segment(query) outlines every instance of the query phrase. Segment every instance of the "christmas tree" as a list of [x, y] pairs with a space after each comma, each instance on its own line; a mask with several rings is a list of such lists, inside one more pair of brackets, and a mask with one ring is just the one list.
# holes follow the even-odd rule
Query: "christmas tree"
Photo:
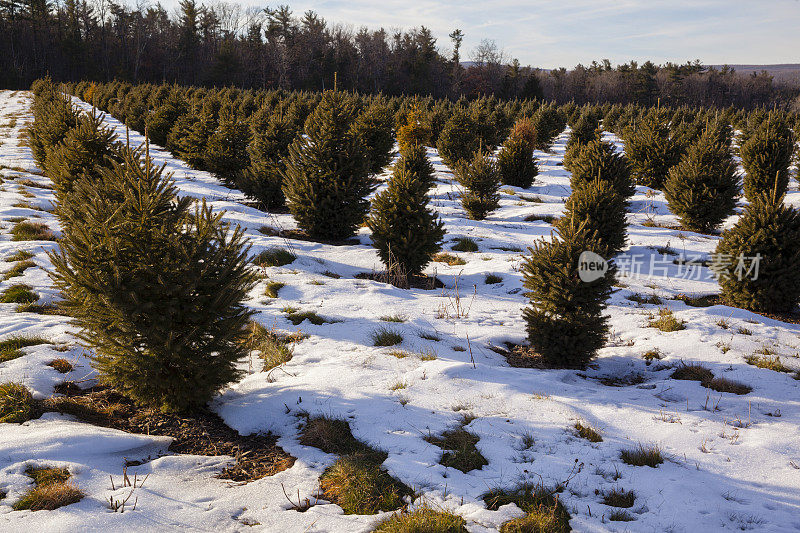
[[627, 208], [627, 201], [619, 195], [610, 181], [596, 179], [573, 190], [565, 205], [566, 210], [564, 215], [559, 221], [557, 226], [562, 233], [568, 233], [568, 226], [575, 221], [582, 221], [588, 233], [594, 234], [598, 245], [593, 249], [605, 258], [609, 258], [620, 252], [625, 245], [627, 224], [626, 220]]
[[52, 275], [81, 331], [80, 337], [93, 351], [92, 365], [98, 370], [100, 382], [113, 386], [138, 402], [167, 410], [183, 410], [204, 406], [222, 386], [235, 380], [239, 374], [235, 363], [247, 354], [242, 339], [250, 314], [243, 302], [255, 279], [248, 269], [247, 249], [241, 230], [230, 231], [206, 205], [191, 212], [191, 198], [177, 198], [175, 188], [161, 168], [154, 168], [151, 162], [126, 149], [122, 161], [102, 170], [99, 180], [84, 178], [76, 184], [73, 199], [82, 201], [82, 219], [69, 221], [59, 251], [49, 254], [55, 269]]
[[297, 136], [302, 131], [291, 115], [281, 107], [273, 111], [270, 106], [264, 106], [251, 118], [251, 139], [248, 149], [251, 165], [242, 172], [237, 181], [238, 188], [251, 197], [257, 200], [262, 208], [275, 209], [284, 206], [285, 200], [282, 190], [283, 178], [290, 145]]
[[497, 163], [502, 183], [508, 185], [524, 188], [529, 188], [532, 184], [536, 175], [538, 174], [538, 168], [533, 155], [533, 149], [531, 141], [522, 136], [515, 136], [511, 135], [503, 145], [497, 157]]
[[447, 165], [454, 170], [464, 161], [469, 160], [477, 150], [481, 149], [481, 140], [471, 116], [463, 111], [457, 110], [447, 122], [439, 136], [437, 143], [439, 154]]
[[370, 162], [370, 172], [374, 174], [380, 173], [391, 161], [393, 157], [394, 138], [393, 131], [393, 118], [389, 109], [384, 105], [374, 102], [367, 110], [358, 117], [353, 126], [355, 135], [360, 137], [367, 151]]
[[678, 216], [684, 228], [692, 231], [709, 232], [714, 230], [729, 216], [733, 213], [739, 191], [740, 176], [731, 155], [729, 134], [723, 133], [730, 128], [720, 122], [706, 128], [696, 143], [690, 147], [679, 164], [670, 169], [664, 188], [664, 193], [671, 211]]
[[419, 143], [415, 145], [407, 145], [401, 148], [399, 157], [393, 165], [393, 173], [395, 176], [403, 173], [408, 173], [416, 176], [416, 180], [428, 191], [435, 184], [434, 173], [434, 169], [427, 156], [427, 151], [425, 147]]
[[740, 148], [740, 153], [745, 174], [744, 183], [744, 192], [747, 199], [752, 202], [762, 194], [769, 193], [777, 186], [778, 194], [783, 194], [787, 189], [789, 178], [789, 170], [796, 141], [795, 136], [784, 121], [778, 117], [770, 114], [747, 138]]
[[659, 109], [652, 109], [631, 128], [625, 138], [625, 151], [631, 166], [633, 176], [638, 184], [657, 189], [662, 188], [670, 168], [679, 162], [681, 154], [679, 145], [672, 139], [667, 121], [664, 112]]
[[484, 219], [499, 206], [499, 196], [500, 178], [498, 166], [484, 151], [479, 149], [474, 154], [470, 162], [461, 161], [456, 170], [456, 178], [464, 189], [461, 193], [461, 202], [469, 218], [476, 220]]
[[775, 189], [772, 195], [763, 194], [750, 203], [741, 217], [732, 228], [724, 232], [713, 256], [712, 269], [719, 277], [723, 301], [729, 305], [759, 312], [792, 312], [800, 300], [800, 211], [783, 203], [784, 197]]
[[574, 219], [559, 228], [558, 238], [554, 234], [552, 242], [537, 242], [522, 265], [523, 285], [531, 305], [523, 311], [530, 348], [548, 364], [556, 367], [583, 368], [604, 344], [608, 329], [607, 320], [603, 313], [607, 300], [611, 293], [615, 270], [612, 264], [604, 276], [588, 282], [582, 281], [579, 275], [579, 259], [584, 251], [600, 252], [600, 248], [596, 236], [588, 231], [584, 224], [578, 224]]
[[355, 102], [345, 93], [330, 91], [324, 94], [320, 103], [306, 122], [305, 135], [296, 139], [289, 148], [283, 188], [289, 208], [300, 228], [313, 238], [329, 240], [341, 240], [353, 235], [366, 216], [370, 206], [365, 197], [374, 189], [375, 184], [369, 172], [371, 163], [368, 151], [352, 127], [358, 116], [358, 109]]
[[441, 249], [441, 242], [444, 235], [443, 223], [438, 219], [437, 215], [428, 208], [427, 185], [415, 174], [402, 169], [395, 172], [386, 189], [375, 197], [368, 226], [372, 231], [372, 241], [382, 261], [389, 267], [411, 275], [419, 274], [430, 261], [432, 255]]
[[235, 186], [238, 178], [241, 173], [249, 164], [248, 146], [249, 142], [249, 126], [232, 108], [226, 107], [221, 110], [217, 127], [207, 142], [203, 156], [203, 168], [212, 173], [227, 186], [231, 187]]
[[593, 112], [588, 111], [581, 114], [577, 121], [574, 124], [567, 143], [563, 162], [564, 166], [567, 170], [571, 170], [572, 161], [577, 157], [582, 147], [591, 142], [601, 139], [599, 121]]
[[597, 179], [610, 183], [621, 197], [627, 199], [635, 193], [635, 186], [631, 177], [630, 167], [627, 159], [624, 154], [617, 152], [612, 144], [598, 139], [590, 142], [583, 147], [572, 163], [570, 183], [572, 189], [576, 190]]

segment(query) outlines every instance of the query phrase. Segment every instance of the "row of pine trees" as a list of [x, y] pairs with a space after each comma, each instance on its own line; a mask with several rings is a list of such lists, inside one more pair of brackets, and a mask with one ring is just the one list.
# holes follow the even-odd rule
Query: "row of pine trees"
[[[687, 109], [556, 106], [541, 103], [483, 101], [460, 104], [363, 97], [338, 91], [315, 94], [193, 89], [163, 86], [127, 87], [122, 84], [86, 85], [67, 88], [159, 141], [190, 164], [213, 172], [226, 184], [238, 187], [267, 209], [288, 209], [309, 238], [330, 241], [347, 239], [364, 222], [372, 231], [373, 243], [387, 269], [418, 276], [441, 246], [444, 226], [429, 206], [428, 192], [435, 181], [425, 146], [435, 145], [460, 186], [462, 207], [470, 218], [483, 219], [498, 207], [500, 184], [530, 188], [538, 172], [534, 150], [546, 150], [568, 123], [571, 128], [563, 165], [571, 172], [571, 192], [551, 242], [535, 244], [523, 266], [524, 284], [532, 305], [524, 311], [530, 347], [553, 366], [583, 367], [604, 343], [608, 327], [603, 312], [614, 281], [614, 266], [605, 277], [587, 284], [577, 277], [578, 257], [587, 249], [609, 259], [625, 248], [628, 207], [637, 184], [664, 190], [667, 201], [685, 229], [713, 233], [735, 210], [742, 180], [748, 204], [736, 227], [724, 233], [718, 248], [718, 257], [763, 256], [759, 280], [737, 279], [734, 264], [717, 264], [725, 302], [757, 311], [791, 311], [800, 296], [800, 256], [796, 244], [800, 226], [797, 211], [783, 204], [796, 139], [787, 114], [755, 112], [747, 115]], [[31, 135], [34, 152], [57, 184], [59, 176], [48, 169], [47, 154], [82, 121], [68, 110], [49, 109], [41, 118], [63, 116], [66, 122]], [[109, 138], [95, 116], [95, 145], [137, 160], [145, 176], [154, 171], [146, 156]], [[376, 175], [392, 160], [395, 138], [401, 150], [385, 189], [370, 203], [367, 199], [377, 185]], [[625, 142], [624, 154], [603, 136], [604, 131], [616, 132]], [[71, 264], [67, 255], [56, 268], [64, 280]], [[740, 176], [733, 156], [740, 155], [746, 174]], [[734, 144], [732, 124], [736, 120], [742, 133]], [[432, 108], [447, 107], [437, 123]]]

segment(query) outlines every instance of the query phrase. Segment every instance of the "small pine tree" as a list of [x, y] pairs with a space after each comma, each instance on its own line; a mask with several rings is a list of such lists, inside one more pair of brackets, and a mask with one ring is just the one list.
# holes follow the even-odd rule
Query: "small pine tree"
[[403, 272], [413, 275], [419, 274], [430, 261], [433, 254], [441, 249], [441, 242], [444, 236], [443, 224], [435, 213], [428, 208], [427, 187], [415, 174], [402, 170], [394, 174], [387, 189], [375, 196], [368, 225], [372, 232], [372, 241], [382, 261], [388, 266], [397, 264]]
[[633, 176], [639, 184], [656, 189], [662, 188], [670, 168], [679, 162], [681, 154], [680, 147], [670, 136], [670, 130], [663, 112], [658, 109], [653, 109], [638, 122], [629, 132], [625, 139], [625, 151], [631, 166]]
[[177, 121], [170, 133], [175, 155], [183, 160], [192, 168], [200, 169], [204, 167], [207, 142], [216, 129], [216, 122], [213, 117], [204, 114], [199, 117], [186, 115]]
[[469, 218], [476, 220], [483, 220], [499, 206], [499, 198], [500, 178], [498, 166], [483, 150], [477, 150], [470, 162], [461, 162], [456, 169], [456, 178], [464, 189], [461, 193], [461, 202]]
[[570, 183], [574, 191], [597, 179], [611, 183], [618, 194], [625, 199], [629, 198], [635, 193], [635, 186], [631, 177], [630, 167], [627, 159], [623, 153], [617, 152], [612, 144], [598, 139], [590, 142], [584, 146], [572, 164]]
[[37, 81], [32, 87], [35, 95], [33, 109], [34, 122], [26, 130], [30, 147], [34, 158], [42, 169], [46, 171], [46, 159], [48, 151], [61, 142], [68, 131], [76, 126], [78, 115], [67, 96], [61, 95], [48, 77]]
[[580, 255], [585, 251], [599, 252], [599, 245], [595, 235], [590, 233], [584, 225], [579, 225], [573, 220], [559, 228], [558, 238], [554, 235], [551, 242], [536, 242], [522, 266], [523, 284], [532, 305], [523, 311], [530, 348], [548, 364], [556, 367], [583, 368], [604, 344], [608, 330], [607, 321], [603, 314], [607, 299], [611, 294], [615, 271], [613, 264], [603, 277], [588, 283], [581, 280], [578, 273]]
[[152, 142], [160, 146], [166, 146], [168, 135], [173, 125], [181, 115], [185, 114], [187, 110], [186, 102], [179, 93], [173, 91], [163, 104], [159, 105], [146, 119], [147, 131], [148, 135]]
[[365, 112], [358, 117], [353, 126], [355, 135], [359, 136], [367, 151], [370, 162], [370, 172], [374, 174], [380, 173], [391, 161], [394, 155], [393, 150], [394, 145], [393, 124], [393, 117], [389, 109], [381, 104], [372, 104]]
[[235, 185], [240, 174], [249, 164], [248, 146], [249, 142], [249, 127], [247, 123], [239, 118], [236, 112], [231, 109], [227, 108], [221, 111], [217, 128], [208, 140], [203, 157], [203, 167], [214, 175], [227, 186], [231, 187]]
[[510, 136], [503, 145], [497, 157], [497, 163], [502, 183], [506, 185], [514, 186], [524, 188], [529, 188], [533, 183], [535, 177], [538, 173], [538, 168], [533, 153], [532, 143], [527, 140], [523, 137]]
[[731, 156], [730, 145], [719, 140], [725, 136], [716, 130], [721, 127], [727, 129], [727, 126], [707, 127], [698, 140], [683, 157], [680, 163], [670, 169], [664, 188], [664, 193], [671, 211], [678, 216], [683, 226], [688, 230], [702, 232], [712, 232], [729, 216], [733, 213], [739, 191], [740, 176]]
[[605, 258], [609, 258], [617, 254], [624, 248], [626, 240], [627, 214], [627, 201], [617, 193], [610, 181], [596, 179], [573, 190], [565, 205], [566, 210], [564, 216], [559, 220], [557, 227], [562, 231], [566, 231], [566, 225], [572, 224], [572, 220], [584, 222], [588, 232], [595, 234], [598, 244], [595, 251]]
[[306, 122], [305, 135], [296, 139], [289, 149], [283, 189], [290, 210], [300, 228], [313, 238], [329, 240], [341, 240], [351, 236], [363, 221], [369, 209], [369, 203], [365, 198], [374, 188], [375, 184], [369, 173], [370, 164], [369, 153], [358, 136], [353, 133], [352, 125], [357, 117], [357, 107], [349, 96], [342, 92], [330, 91], [324, 94], [320, 103]]
[[745, 171], [744, 184], [745, 197], [751, 202], [761, 195], [772, 191], [777, 183], [779, 195], [786, 192], [789, 180], [789, 170], [796, 141], [795, 136], [785, 123], [777, 117], [770, 115], [747, 139], [740, 147], [740, 153], [742, 160], [742, 165]]
[[531, 150], [535, 150], [537, 146], [538, 133], [537, 132], [536, 127], [532, 119], [528, 117], [522, 117], [515, 122], [510, 132], [509, 137], [514, 138], [521, 139], [527, 143], [530, 146]]
[[481, 140], [471, 116], [463, 111], [457, 110], [447, 122], [440, 133], [437, 143], [439, 154], [447, 165], [454, 170], [464, 161], [469, 160], [477, 150], [481, 149]]
[[[714, 255], [713, 271], [718, 274], [723, 300], [729, 305], [759, 312], [792, 312], [800, 300], [800, 210], [784, 205], [784, 197], [775, 191], [772, 196], [762, 195], [749, 204], [741, 217], [732, 228], [724, 232]], [[755, 269], [757, 263], [757, 277]]]
[[258, 201], [262, 208], [275, 209], [285, 206], [285, 199], [282, 191], [283, 179], [290, 145], [301, 131], [292, 117], [280, 108], [274, 112], [268, 106], [263, 106], [251, 119], [251, 140], [248, 148], [251, 164], [239, 177], [237, 185], [244, 193]]
[[416, 176], [416, 180], [428, 191], [435, 184], [434, 173], [434, 168], [427, 156], [426, 148], [420, 144], [414, 145], [407, 145], [401, 148], [399, 157], [395, 162], [393, 166], [393, 174], [398, 175], [404, 173], [408, 173]]
[[579, 119], [575, 123], [567, 143], [563, 161], [564, 169], [571, 170], [572, 161], [579, 156], [578, 155], [583, 146], [593, 141], [600, 140], [600, 126], [599, 121], [594, 113], [587, 111], [580, 115]]
[[91, 115], [83, 113], [78, 118], [77, 126], [68, 131], [61, 142], [47, 151], [45, 162], [46, 173], [53, 183], [56, 190], [56, 196], [59, 206], [68, 203], [68, 197], [71, 193], [77, 180], [83, 177], [97, 177], [101, 167], [110, 165], [109, 159], [115, 157], [119, 151], [116, 145], [117, 135], [103, 125], [103, 116], [93, 111]]
[[414, 108], [404, 114], [404, 121], [397, 131], [397, 140], [400, 147], [401, 151], [409, 147], [417, 145], [429, 145], [431, 137], [431, 132], [428, 126], [419, 112]]
[[49, 254], [55, 269], [52, 275], [70, 313], [81, 328], [80, 338], [94, 351], [92, 361], [101, 382], [111, 385], [138, 402], [170, 411], [201, 407], [223, 386], [239, 376], [236, 364], [246, 354], [243, 341], [244, 329], [251, 312], [242, 304], [255, 279], [249, 269], [243, 233], [237, 228], [232, 233], [205, 204], [193, 214], [190, 210], [191, 198], [177, 198], [175, 188], [163, 172], [127, 149], [123, 161], [103, 170], [99, 182], [84, 178], [75, 185], [75, 198], [81, 197], [84, 211], [80, 220], [69, 221], [59, 251]]

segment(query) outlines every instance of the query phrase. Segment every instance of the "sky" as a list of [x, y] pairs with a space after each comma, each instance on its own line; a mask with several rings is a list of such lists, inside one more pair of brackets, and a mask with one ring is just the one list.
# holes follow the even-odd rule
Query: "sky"
[[[482, 39], [494, 40], [509, 58], [518, 58], [522, 64], [544, 68], [569, 67], [607, 58], [615, 64], [632, 60], [682, 63], [699, 59], [705, 64], [765, 64], [800, 63], [800, 0], [526, 0], [356, 0], [280, 1], [260, 4], [257, 0], [240, 0], [244, 4], [275, 7], [287, 3], [298, 16], [308, 9], [316, 11], [330, 23], [346, 23], [356, 28], [408, 28], [424, 25], [432, 30], [442, 51], [448, 54], [452, 47], [447, 34], [459, 27], [465, 34], [461, 60], [468, 60]], [[178, 0], [163, 0], [169, 4]]]

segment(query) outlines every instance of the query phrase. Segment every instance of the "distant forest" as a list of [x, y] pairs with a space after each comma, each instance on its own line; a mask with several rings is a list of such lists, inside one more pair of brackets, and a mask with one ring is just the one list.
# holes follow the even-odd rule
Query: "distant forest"
[[682, 64], [630, 63], [614, 66], [607, 60], [569, 69], [543, 70], [522, 65], [515, 59], [507, 58], [493, 41], [485, 41], [462, 59], [462, 31], [455, 29], [442, 47], [424, 25], [407, 31], [355, 29], [345, 24], [331, 24], [312, 11], [295, 15], [287, 5], [271, 9], [246, 8], [232, 3], [197, 4], [196, 0], [183, 0], [175, 17], [159, 4], [153, 6], [140, 1], [135, 7], [109, 0], [65, 0], [57, 4], [44, 0], [0, 0], [0, 85], [7, 88], [27, 88], [33, 80], [47, 74], [59, 81], [119, 79], [136, 83], [165, 81], [191, 85], [275, 88], [315, 91], [332, 88], [335, 77], [338, 88], [368, 93], [422, 95], [457, 99], [493, 95], [499, 98], [536, 98], [565, 103], [627, 103], [679, 105], [792, 108], [800, 106], [798, 85], [773, 79], [767, 72], [739, 74], [729, 67], [709, 68], [697, 62]]

